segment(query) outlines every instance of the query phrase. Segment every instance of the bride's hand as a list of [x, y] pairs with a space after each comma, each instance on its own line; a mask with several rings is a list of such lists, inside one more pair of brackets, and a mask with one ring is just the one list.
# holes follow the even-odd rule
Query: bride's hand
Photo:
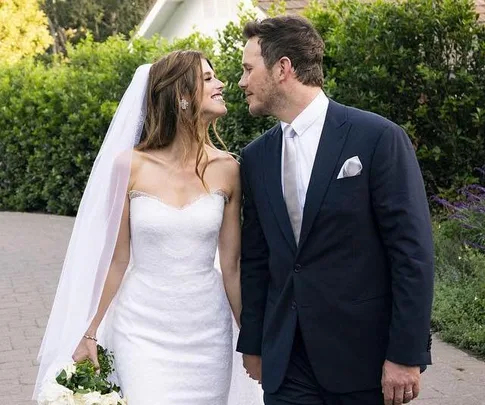
[[83, 337], [82, 338], [72, 356], [72, 359], [76, 362], [81, 362], [86, 359], [90, 359], [92, 362], [96, 370], [100, 370], [97, 353], [97, 341]]

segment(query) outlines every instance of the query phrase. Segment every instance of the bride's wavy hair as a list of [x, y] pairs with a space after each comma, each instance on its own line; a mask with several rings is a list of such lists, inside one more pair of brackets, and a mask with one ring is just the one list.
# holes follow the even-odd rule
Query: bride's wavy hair
[[[197, 144], [196, 163], [195, 172], [207, 190], [207, 186], [203, 178], [208, 162], [208, 157], [205, 148], [206, 144], [215, 147], [209, 136], [209, 123], [219, 143], [225, 147], [215, 128], [216, 119], [208, 123], [202, 119], [201, 110], [204, 79], [202, 69], [202, 59], [206, 59], [212, 69], [210, 61], [199, 51], [191, 50], [171, 52], [152, 65], [149, 74], [147, 92], [147, 112], [141, 141], [136, 149], [141, 151], [153, 149], [160, 149], [170, 145], [174, 140], [178, 129], [188, 133], [191, 139], [185, 141], [195, 140]], [[188, 158], [189, 147], [188, 143], [185, 147], [185, 154], [184, 159]], [[183, 108], [183, 98], [189, 104]]]

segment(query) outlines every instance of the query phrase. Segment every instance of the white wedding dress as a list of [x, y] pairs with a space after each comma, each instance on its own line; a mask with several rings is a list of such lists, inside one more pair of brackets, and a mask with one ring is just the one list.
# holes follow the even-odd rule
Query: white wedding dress
[[[130, 191], [131, 262], [116, 298], [112, 304], [104, 332], [109, 336], [109, 346], [114, 353], [117, 378], [129, 405], [262, 405], [262, 392], [257, 383], [249, 379], [245, 374], [239, 354], [234, 355], [233, 318], [223, 285], [221, 273], [214, 266], [218, 237], [227, 196], [221, 190], [206, 194], [182, 208], [174, 207], [151, 195], [137, 191]], [[233, 373], [233, 355], [236, 360]]]

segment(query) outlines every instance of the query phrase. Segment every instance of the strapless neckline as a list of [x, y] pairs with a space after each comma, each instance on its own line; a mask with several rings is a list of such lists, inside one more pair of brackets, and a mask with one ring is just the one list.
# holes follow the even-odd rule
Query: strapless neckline
[[226, 193], [221, 189], [217, 189], [207, 193], [201, 194], [185, 204], [181, 206], [176, 206], [172, 204], [167, 203], [161, 198], [152, 194], [137, 190], [130, 190], [128, 194], [130, 199], [131, 200], [135, 198], [145, 198], [150, 199], [156, 201], [162, 205], [167, 207], [176, 211], [183, 211], [195, 205], [202, 200], [209, 197], [216, 196], [223, 198], [225, 203], [228, 203], [229, 198]]

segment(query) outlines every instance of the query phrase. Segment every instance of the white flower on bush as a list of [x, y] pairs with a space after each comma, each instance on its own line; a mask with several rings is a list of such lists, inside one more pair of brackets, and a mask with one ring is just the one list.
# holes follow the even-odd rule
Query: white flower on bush
[[101, 405], [102, 401], [102, 396], [100, 392], [94, 391], [96, 392], [92, 392], [82, 395], [83, 402], [84, 400], [83, 405]]
[[39, 405], [76, 405], [74, 400], [74, 396], [72, 391], [65, 387], [57, 383], [49, 383], [44, 386], [40, 394], [38, 399]]

